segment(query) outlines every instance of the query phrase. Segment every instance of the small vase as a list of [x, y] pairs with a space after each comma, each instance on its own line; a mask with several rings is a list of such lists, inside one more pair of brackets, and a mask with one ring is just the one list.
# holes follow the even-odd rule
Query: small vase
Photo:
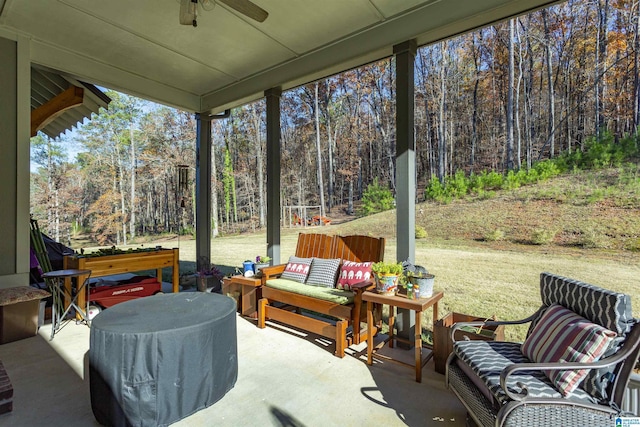
[[397, 285], [399, 276], [397, 275], [381, 274], [383, 275], [376, 275], [376, 289], [378, 293], [385, 295], [395, 295], [397, 289]]

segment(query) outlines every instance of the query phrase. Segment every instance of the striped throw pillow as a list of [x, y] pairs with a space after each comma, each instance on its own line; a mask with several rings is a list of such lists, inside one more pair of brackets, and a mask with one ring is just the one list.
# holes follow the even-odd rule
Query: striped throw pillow
[[[587, 363], [599, 360], [616, 337], [616, 333], [592, 322], [558, 304], [554, 304], [547, 308], [535, 327], [523, 344], [521, 350], [523, 355], [534, 362], [542, 363], [547, 362], [576, 362]], [[564, 396], [575, 390], [588, 373], [588, 369], [580, 370], [549, 370], [544, 372]]]
[[329, 259], [315, 258], [314, 256], [308, 276], [305, 283], [311, 285], [312, 285], [330, 288], [335, 288], [336, 278], [340, 264], [341, 259]]
[[304, 283], [309, 273], [310, 266], [313, 258], [302, 258], [291, 256], [286, 266], [284, 271], [280, 278], [292, 280], [300, 283]]

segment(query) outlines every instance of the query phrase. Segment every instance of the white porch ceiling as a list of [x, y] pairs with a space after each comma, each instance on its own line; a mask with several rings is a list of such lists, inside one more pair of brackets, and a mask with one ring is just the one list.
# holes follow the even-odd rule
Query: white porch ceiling
[[200, 10], [197, 27], [183, 26], [178, 23], [179, 4], [178, 0], [0, 0], [0, 34], [6, 33], [30, 38], [32, 63], [62, 72], [75, 79], [111, 88], [193, 112], [218, 112], [262, 97], [264, 90], [279, 86], [286, 89], [391, 55], [393, 45], [414, 38], [423, 45], [557, 2], [550, 0], [253, 0], [270, 14], [264, 23], [255, 22], [221, 4], [209, 11]]

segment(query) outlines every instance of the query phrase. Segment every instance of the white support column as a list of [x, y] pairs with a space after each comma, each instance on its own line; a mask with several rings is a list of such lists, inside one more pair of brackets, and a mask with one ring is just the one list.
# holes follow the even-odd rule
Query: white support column
[[212, 219], [211, 215], [212, 207], [212, 197], [211, 176], [212, 172], [211, 153], [212, 146], [211, 127], [211, 116], [204, 114], [196, 114], [197, 131], [196, 136], [196, 260], [198, 269], [204, 266], [199, 264], [209, 265], [211, 258]]
[[273, 88], [265, 91], [266, 103], [266, 116], [267, 124], [266, 128], [267, 136], [267, 207], [267, 255], [272, 258], [273, 266], [280, 263], [280, 192], [281, 166], [280, 137], [281, 137], [280, 118], [280, 106], [281, 88]]
[[30, 169], [30, 42], [26, 37], [17, 36], [11, 39], [0, 37], [0, 94], [0, 118], [0, 151], [2, 155], [0, 159], [0, 197], [5, 203], [6, 209], [0, 210], [0, 239], [3, 243], [0, 247], [0, 287], [27, 286], [29, 278], [29, 260], [30, 236], [29, 227], [30, 199], [29, 175]]
[[[415, 40], [410, 40], [393, 47], [396, 61], [396, 192], [397, 261], [409, 260], [415, 262], [415, 211], [416, 175], [414, 125], [414, 67], [417, 45]], [[409, 310], [399, 309], [397, 319], [398, 336], [402, 337], [412, 344], [415, 330], [415, 320]], [[404, 343], [398, 343], [399, 347]]]

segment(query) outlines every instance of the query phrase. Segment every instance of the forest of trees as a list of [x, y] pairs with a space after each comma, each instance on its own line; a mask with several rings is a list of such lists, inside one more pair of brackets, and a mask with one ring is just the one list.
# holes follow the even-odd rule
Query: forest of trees
[[[443, 180], [461, 170], [468, 174], [491, 170], [501, 172], [529, 168], [537, 161], [582, 148], [587, 139], [609, 132], [616, 139], [636, 133], [640, 117], [640, 38], [640, 8], [637, 0], [570, 0], [565, 3], [432, 45], [420, 48], [416, 57], [415, 90], [415, 138], [419, 201], [430, 179]], [[32, 139], [32, 162], [38, 166], [31, 179], [31, 214], [52, 237], [65, 242], [77, 232], [88, 232], [99, 244], [126, 244], [140, 234], [193, 233], [194, 221], [195, 122], [193, 115], [110, 91], [111, 106], [62, 140], [51, 140], [41, 134]], [[376, 180], [395, 192], [395, 62], [390, 58], [282, 93], [282, 205], [320, 205], [327, 217], [337, 208], [353, 214], [365, 188]], [[213, 121], [213, 172], [215, 234], [255, 229], [264, 226], [266, 213], [265, 105], [263, 101], [233, 109], [229, 118]], [[66, 160], [72, 148], [79, 153], [74, 160]]]

